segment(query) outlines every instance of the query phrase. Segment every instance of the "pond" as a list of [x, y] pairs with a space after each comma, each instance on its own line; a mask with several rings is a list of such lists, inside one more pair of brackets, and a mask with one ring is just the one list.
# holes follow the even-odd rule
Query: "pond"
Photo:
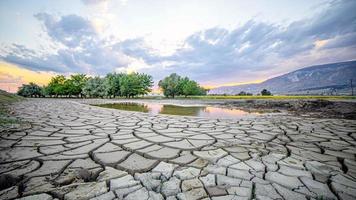
[[221, 108], [210, 106], [193, 106], [171, 105], [155, 103], [142, 103], [124, 102], [122, 103], [117, 103], [105, 104], [95, 105], [97, 106], [106, 108], [110, 108], [128, 111], [132, 111], [148, 113], [153, 115], [160, 114], [176, 115], [189, 116], [203, 117], [214, 118], [228, 118], [251, 117], [259, 115], [261, 114], [254, 112], [248, 112], [241, 110], [237, 109], [225, 108]]

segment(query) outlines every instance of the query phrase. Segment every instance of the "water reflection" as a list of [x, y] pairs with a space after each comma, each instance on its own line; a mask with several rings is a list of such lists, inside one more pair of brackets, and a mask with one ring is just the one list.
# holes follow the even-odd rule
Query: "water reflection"
[[139, 104], [135, 103], [126, 102], [124, 103], [106, 104], [99, 105], [97, 106], [108, 108], [112, 108], [122, 110], [131, 111], [144, 112], [146, 113], [150, 111], [150, 110], [147, 105], [143, 104]]
[[167, 105], [155, 103], [141, 103], [123, 102], [125, 103], [102, 104], [97, 106], [108, 108], [112, 108], [121, 110], [132, 111], [143, 112], [153, 114], [165, 114], [172, 115], [195, 116], [200, 117], [223, 118], [233, 118], [245, 116], [254, 116], [259, 114], [257, 113], [250, 113], [242, 110], [236, 109], [221, 108], [209, 106], [189, 106]]
[[163, 105], [160, 110], [159, 113], [160, 114], [180, 115], [195, 116], [200, 116], [200, 114], [202, 111], [203, 113], [206, 108], [204, 107], [197, 107], [199, 106], [191, 107], [180, 106], [170, 105]]

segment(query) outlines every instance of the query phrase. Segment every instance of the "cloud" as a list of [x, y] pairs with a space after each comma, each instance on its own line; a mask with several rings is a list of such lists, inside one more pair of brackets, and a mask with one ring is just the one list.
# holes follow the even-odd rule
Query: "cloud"
[[115, 44], [115, 45], [112, 50], [116, 50], [120, 51], [129, 56], [132, 57], [144, 60], [148, 64], [154, 64], [162, 61], [163, 57], [159, 55], [154, 53], [155, 50], [148, 46], [144, 40], [144, 38], [135, 38], [133, 39], [128, 39], [121, 42]]
[[83, 3], [87, 5], [93, 5], [107, 2], [110, 0], [82, 0]]
[[[239, 27], [233, 30], [229, 30], [217, 27], [195, 33], [188, 37], [185, 41], [185, 47], [177, 51], [174, 55], [164, 58], [168, 60], [179, 62], [177, 65], [172, 65], [169, 70], [187, 74], [201, 81], [205, 81], [207, 76], [211, 79], [236, 80], [251, 72], [256, 74], [270, 72], [275, 72], [284, 63], [301, 58], [308, 58], [307, 62], [312, 63], [316, 60], [320, 61], [322, 55], [324, 60], [338, 60], [340, 55], [326, 50], [332, 48], [336, 51], [341, 51], [345, 52], [345, 48], [354, 53], [349, 53], [345, 59], [356, 59], [355, 47], [356, 35], [356, 1], [334, 1], [324, 10], [318, 13], [311, 18], [300, 20], [287, 25], [273, 24], [251, 20]], [[315, 44], [319, 40], [325, 40], [323, 47], [318, 49]], [[300, 67], [301, 63], [291, 66], [294, 67]]]
[[99, 38], [95, 30], [90, 21], [82, 17], [75, 15], [68, 15], [57, 18], [52, 15], [45, 13], [39, 13], [34, 16], [43, 24], [43, 29], [50, 38], [50, 42], [59, 49], [54, 53], [39, 52], [18, 44], [14, 44], [2, 48], [4, 52], [0, 56], [1, 59], [7, 62], [19, 65], [31, 70], [40, 71], [50, 71], [62, 73], [83, 73], [104, 74], [112, 71], [118, 67], [126, 67], [133, 59], [129, 55], [114, 47], [119, 45], [119, 42], [107, 41]]
[[[34, 16], [42, 23], [44, 32], [49, 36], [50, 40], [58, 49], [55, 53], [39, 52], [18, 44], [14, 44], [3, 48], [0, 58], [7, 62], [16, 64], [35, 71], [52, 71], [62, 73], [73, 72], [103, 74], [117, 70], [131, 69], [152, 74], [156, 81], [173, 72], [204, 82], [211, 80], [219, 83], [248, 81], [265, 78], [269, 76], [283, 72], [287, 72], [296, 68], [318, 62], [331, 62], [356, 59], [356, 11], [356, 2], [351, 0], [334, 1], [311, 17], [293, 22], [289, 24], [279, 24], [263, 22], [252, 19], [242, 25], [231, 30], [220, 27], [215, 27], [194, 33], [185, 39], [184, 44], [171, 55], [160, 55], [150, 46], [146, 42], [144, 37], [128, 39], [121, 41], [108, 37], [104, 39], [99, 37], [96, 29], [91, 21], [78, 15], [68, 15], [56, 17], [47, 13], [39, 13]], [[100, 2], [95, 0], [82, 1], [87, 4], [94, 4]]]
[[95, 30], [91, 23], [87, 20], [79, 16], [75, 15], [70, 15], [64, 16], [59, 19], [55, 19], [55, 17], [46, 13], [39, 13], [34, 16], [44, 24], [44, 31], [55, 41], [62, 43], [67, 46], [70, 47], [86, 46], [91, 44], [95, 44], [97, 37]]
[[356, 46], [356, 33], [351, 33], [349, 34], [341, 35], [327, 41], [325, 45], [322, 46], [323, 49], [330, 49], [343, 47]]

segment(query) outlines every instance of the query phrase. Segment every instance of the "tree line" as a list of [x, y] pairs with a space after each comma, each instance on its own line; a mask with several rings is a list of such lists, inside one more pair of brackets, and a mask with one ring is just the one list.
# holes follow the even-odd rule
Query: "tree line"
[[[142, 73], [132, 73], [128, 74], [124, 73], [110, 73], [103, 77], [89, 77], [84, 74], [75, 74], [67, 78], [62, 75], [53, 76], [47, 85], [42, 87], [34, 83], [24, 84], [20, 87], [17, 93], [18, 95], [26, 97], [71, 97], [108, 98], [122, 97], [131, 98], [141, 95], [145, 95], [152, 91], [153, 81], [152, 76]], [[180, 95], [184, 95], [186, 97], [190, 95], [206, 95], [207, 91], [196, 82], [186, 77], [182, 77], [174, 73], [159, 81], [159, 87], [162, 89], [164, 96], [173, 98]]]
[[119, 96], [128, 98], [147, 94], [150, 92], [153, 85], [152, 77], [149, 75], [141, 73], [133, 73], [129, 74], [121, 73], [110, 73], [103, 77], [89, 77], [84, 74], [80, 74], [72, 75], [68, 78], [62, 75], [58, 75], [52, 78], [47, 86], [41, 87], [33, 83], [25, 84], [20, 87], [18, 91], [18, 95], [29, 97], [92, 97], [90, 98], [105, 97], [110, 98]]

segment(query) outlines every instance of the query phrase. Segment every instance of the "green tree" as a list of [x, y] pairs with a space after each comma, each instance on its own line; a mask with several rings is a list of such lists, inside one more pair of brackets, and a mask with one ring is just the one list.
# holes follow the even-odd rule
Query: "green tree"
[[153, 84], [152, 78], [150, 75], [137, 73], [132, 73], [130, 74], [125, 74], [121, 77], [120, 86], [120, 91], [121, 95], [126, 97], [128, 98], [133, 97], [139, 95], [144, 95], [151, 91], [151, 88]]
[[[80, 74], [72, 75], [68, 78], [62, 75], [54, 76], [50, 81], [48, 85], [43, 88], [44, 93], [50, 97], [54, 96], [56, 97], [61, 96], [68, 97], [77, 96], [77, 97], [85, 95], [91, 97], [113, 97], [120, 96], [133, 97], [139, 95], [144, 95], [151, 91], [151, 88], [153, 84], [152, 78], [150, 75], [138, 73], [127, 74], [121, 73], [110, 73], [104, 78], [97, 77], [93, 78], [89, 78], [84, 74]], [[24, 95], [28, 95], [28, 88], [26, 87], [19, 92]]]
[[65, 84], [66, 78], [62, 75], [58, 75], [56, 76], [51, 78], [50, 82], [49, 83], [45, 88], [45, 93], [50, 96], [56, 95], [54, 96], [58, 97], [60, 95], [64, 95], [65, 93]]
[[18, 95], [26, 97], [42, 97], [43, 95], [43, 91], [42, 87], [41, 87], [36, 84], [32, 82], [28, 83], [30, 84], [23, 84], [19, 89], [17, 93]]
[[182, 78], [178, 75], [174, 73], [160, 81], [158, 85], [162, 89], [165, 96], [168, 97], [173, 97], [173, 98], [178, 95], [183, 95], [186, 97], [189, 95], [206, 95], [207, 90], [206, 90], [202, 87], [195, 81], [191, 80], [187, 77]]
[[159, 81], [159, 87], [163, 90], [163, 94], [167, 97], [171, 97], [173, 98], [181, 93], [181, 88], [182, 84], [181, 81], [182, 78], [178, 75], [176, 73], [172, 73], [172, 74], [162, 80]]
[[120, 74], [114, 73], [110, 73], [106, 75], [104, 85], [105, 83], [106, 96], [110, 97], [113, 96], [114, 98], [121, 95], [120, 92], [120, 86], [122, 77], [126, 74], [118, 73]]
[[104, 78], [96, 77], [92, 78], [89, 78], [85, 84], [83, 88], [83, 94], [89, 97], [99, 97], [103, 98], [106, 95], [105, 80]]
[[66, 79], [66, 80], [64, 83], [64, 93], [65, 95], [69, 95], [69, 97], [73, 95], [78, 96], [76, 97], [82, 96], [83, 93], [82, 92], [83, 88], [86, 83], [88, 79], [85, 74], [78, 74], [74, 75], [71, 75], [70, 79]]
[[189, 95], [200, 95], [202, 93], [201, 88], [198, 84], [198, 83], [192, 80], [190, 80], [187, 78], [189, 80], [187, 80], [183, 82], [182, 83], [182, 93], [186, 98]]
[[130, 94], [131, 92], [132, 94], [133, 86], [133, 82], [132, 77], [127, 74], [125, 74], [121, 77], [120, 86], [120, 96], [126, 96], [124, 97], [129, 98]]
[[264, 96], [268, 96], [272, 95], [272, 93], [266, 89], [264, 89], [261, 91], [261, 95]]
[[210, 90], [200, 86], [199, 89], [199, 94], [197, 95], [207, 95], [207, 92]]
[[137, 95], [145, 95], [152, 91], [151, 89], [153, 85], [153, 83], [152, 76], [148, 75], [149, 74], [145, 74], [141, 73], [143, 74], [136, 74], [137, 78], [138, 76], [140, 86], [139, 87], [138, 92], [137, 90]]

